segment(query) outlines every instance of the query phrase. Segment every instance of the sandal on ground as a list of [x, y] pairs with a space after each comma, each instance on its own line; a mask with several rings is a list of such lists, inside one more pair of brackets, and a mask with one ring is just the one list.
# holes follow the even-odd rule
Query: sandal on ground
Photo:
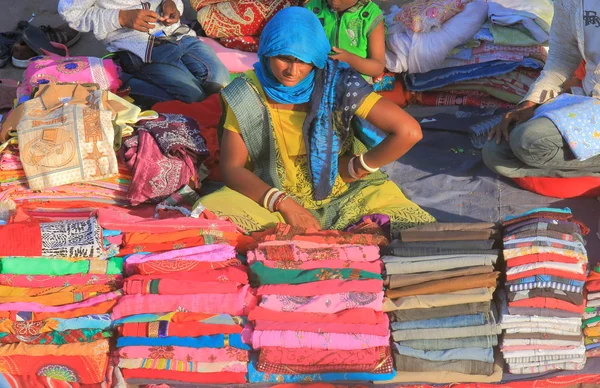
[[35, 52], [39, 55], [56, 55], [68, 58], [69, 54], [67, 47], [61, 43], [51, 42], [47, 35], [39, 28], [35, 26], [30, 25], [24, 30], [22, 38], [25, 43]]

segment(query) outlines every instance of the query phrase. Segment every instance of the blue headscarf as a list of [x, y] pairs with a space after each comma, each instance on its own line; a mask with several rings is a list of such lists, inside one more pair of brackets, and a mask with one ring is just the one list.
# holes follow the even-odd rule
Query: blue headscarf
[[269, 57], [278, 56], [291, 56], [321, 69], [325, 66], [331, 47], [323, 28], [317, 17], [310, 10], [300, 7], [289, 7], [280, 11], [267, 23], [261, 35], [258, 53], [259, 61], [254, 66], [256, 74], [267, 96], [278, 103], [287, 104], [301, 104], [309, 101], [314, 88], [315, 70], [313, 69], [306, 78], [293, 87], [284, 86], [273, 75], [269, 62]]

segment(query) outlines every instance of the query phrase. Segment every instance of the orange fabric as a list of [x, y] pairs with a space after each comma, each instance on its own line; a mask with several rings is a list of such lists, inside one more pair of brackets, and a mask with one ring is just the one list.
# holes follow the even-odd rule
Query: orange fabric
[[394, 87], [393, 91], [388, 91], [376, 92], [381, 96], [401, 107], [404, 107], [408, 105], [414, 97], [413, 93], [407, 90], [402, 79], [397, 77]]
[[578, 177], [566, 178], [544, 177], [528, 177], [524, 178], [513, 178], [513, 181], [520, 187], [526, 190], [545, 196], [559, 198], [594, 197], [600, 196], [600, 178], [594, 177]]

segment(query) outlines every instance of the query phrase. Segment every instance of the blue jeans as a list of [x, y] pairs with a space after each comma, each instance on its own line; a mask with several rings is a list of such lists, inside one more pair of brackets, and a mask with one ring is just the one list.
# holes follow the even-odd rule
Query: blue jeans
[[482, 325], [487, 323], [486, 314], [480, 313], [481, 314], [464, 315], [433, 319], [402, 322], [393, 322], [391, 325], [392, 330], [426, 329], [437, 328], [451, 328]]
[[177, 41], [167, 41], [153, 48], [151, 59], [152, 63], [144, 63], [141, 58], [131, 52], [125, 51], [120, 53], [120, 62], [124, 71], [132, 76], [127, 85], [131, 87], [131, 93], [133, 97], [154, 98], [155, 102], [169, 100], [180, 100], [188, 103], [202, 101], [210, 95], [218, 92], [230, 82], [230, 74], [211, 48], [193, 36], [186, 36]]
[[494, 363], [493, 351], [493, 347], [482, 348], [470, 347], [441, 350], [434, 350], [428, 351], [416, 349], [395, 343], [394, 344], [397, 352], [403, 355], [431, 361], [442, 361], [465, 360], [481, 361], [488, 363]]

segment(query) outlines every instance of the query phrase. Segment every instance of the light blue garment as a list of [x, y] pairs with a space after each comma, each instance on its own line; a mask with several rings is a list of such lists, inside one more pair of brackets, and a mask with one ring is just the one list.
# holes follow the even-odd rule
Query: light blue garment
[[103, 237], [110, 237], [117, 236], [122, 234], [122, 232], [118, 230], [114, 230], [104, 229], [102, 231]]
[[442, 318], [437, 318], [424, 320], [420, 320], [400, 322], [394, 322], [391, 324], [392, 330], [420, 329], [441, 328], [449, 328], [469, 326], [476, 326], [486, 324], [486, 314], [482, 313], [478, 314], [464, 315]]
[[555, 99], [540, 106], [536, 110], [532, 120], [542, 117], [546, 117], [554, 123], [574, 154], [577, 160], [583, 161], [600, 154], [600, 100], [592, 97], [567, 94], [560, 95]]
[[485, 348], [460, 348], [444, 350], [439, 350], [427, 351], [415, 349], [394, 343], [396, 350], [399, 354], [430, 361], [443, 361], [466, 360], [480, 361], [490, 363], [494, 363], [493, 351], [493, 347]]
[[572, 213], [571, 209], [567, 207], [563, 208], [552, 208], [543, 207], [539, 208], [535, 208], [517, 215], [509, 215], [505, 216], [504, 221], [508, 221], [521, 217], [533, 214], [539, 212], [552, 212], [564, 214], [572, 214]]
[[[220, 334], [218, 335], [196, 337], [168, 337], [160, 338], [138, 337], [120, 337], [117, 341], [117, 347], [134, 346], [178, 346], [194, 348], [221, 348], [225, 347], [225, 335]], [[243, 343], [240, 334], [229, 334], [228, 346], [245, 350], [250, 350], [250, 348], [247, 344]]]
[[298, 59], [303, 62], [312, 64], [321, 70], [324, 66], [331, 48], [323, 28], [318, 19], [311, 11], [302, 7], [289, 7], [276, 13], [274, 17], [268, 22], [262, 32], [258, 52], [259, 62], [254, 65], [256, 74], [266, 94], [277, 103], [288, 104], [299, 104], [308, 102], [313, 91], [315, 75], [314, 69], [302, 80], [295, 86], [286, 86], [280, 83], [273, 74], [269, 62], [269, 57], [282, 56], [290, 56]]
[[394, 379], [396, 373], [393, 369], [392, 372], [385, 374], [376, 374], [364, 372], [332, 373], [306, 374], [283, 374], [265, 373], [257, 371], [255, 365], [256, 361], [254, 360], [248, 364], [248, 379], [250, 383], [263, 383], [267, 382], [278, 383], [284, 383], [326, 381], [359, 381], [363, 382], [368, 381], [382, 381]]
[[75, 318], [67, 319], [55, 318], [60, 323], [55, 330], [58, 331], [74, 330], [83, 329], [99, 329], [104, 330], [110, 328], [112, 324], [112, 321], [109, 314], [103, 314], [99, 315], [91, 315]]

